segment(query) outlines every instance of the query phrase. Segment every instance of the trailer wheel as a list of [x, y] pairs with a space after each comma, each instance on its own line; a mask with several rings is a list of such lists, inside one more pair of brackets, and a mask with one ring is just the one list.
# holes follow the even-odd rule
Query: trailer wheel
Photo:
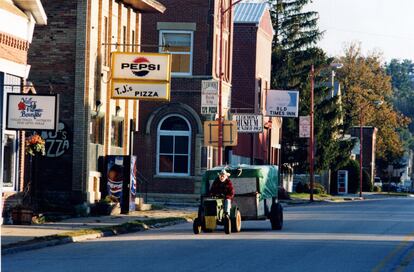
[[270, 217], [271, 226], [272, 230], [281, 230], [283, 227], [283, 207], [279, 204], [281, 203], [273, 203], [271, 208]]

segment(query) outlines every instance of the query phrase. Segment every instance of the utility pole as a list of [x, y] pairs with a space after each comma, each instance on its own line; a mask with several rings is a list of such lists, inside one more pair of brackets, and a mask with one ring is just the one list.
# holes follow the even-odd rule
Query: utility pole
[[310, 148], [309, 154], [310, 172], [309, 170], [310, 182], [310, 201], [313, 202], [314, 200], [313, 196], [314, 180], [314, 65], [312, 65], [311, 68], [311, 72], [310, 76], [311, 78], [311, 82], [310, 107], [310, 139], [309, 150]]
[[[229, 7], [226, 8], [223, 6], [224, 2], [223, 0], [220, 0], [220, 5], [219, 9], [220, 15], [220, 34], [219, 57], [219, 91], [218, 96], [219, 94], [218, 108], [219, 106], [218, 113], [218, 165], [223, 165], [223, 125], [222, 102], [222, 96], [223, 74], [223, 45], [224, 17], [228, 11], [232, 12], [232, 7], [243, 0], [237, 0], [236, 2], [230, 1]], [[232, 23], [229, 19], [229, 33], [231, 33], [231, 27]], [[229, 45], [228, 50], [232, 47]]]

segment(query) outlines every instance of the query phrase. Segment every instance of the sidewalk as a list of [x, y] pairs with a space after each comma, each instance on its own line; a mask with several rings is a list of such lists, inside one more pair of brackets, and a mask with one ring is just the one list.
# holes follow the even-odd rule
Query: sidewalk
[[79, 241], [124, 233], [137, 231], [185, 222], [195, 217], [196, 213], [196, 208], [169, 208], [159, 210], [141, 211], [136, 211], [126, 215], [87, 217], [72, 218], [56, 222], [50, 222], [42, 224], [22, 225], [1, 225], [1, 241], [2, 255], [27, 250], [49, 246]]

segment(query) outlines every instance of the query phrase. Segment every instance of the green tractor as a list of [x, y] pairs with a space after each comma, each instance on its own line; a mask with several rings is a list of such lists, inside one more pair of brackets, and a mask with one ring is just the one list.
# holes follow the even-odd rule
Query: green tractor
[[241, 165], [231, 168], [227, 167], [227, 170], [231, 173], [230, 178], [233, 184], [235, 195], [232, 204], [230, 215], [224, 215], [224, 198], [214, 198], [208, 197], [211, 185], [214, 180], [223, 167], [216, 167], [206, 171], [203, 177], [201, 187], [201, 202], [199, 207], [198, 216], [194, 221], [193, 228], [194, 233], [198, 234], [202, 232], [211, 232], [215, 230], [218, 225], [223, 225], [226, 234], [233, 232], [241, 232], [241, 220], [264, 220], [269, 219], [272, 230], [281, 230], [283, 227], [283, 208], [278, 199], [278, 192], [279, 178], [277, 166], [271, 165], [263, 165], [259, 166], [253, 165]]
[[241, 228], [241, 215], [238, 207], [234, 206], [231, 209], [229, 215], [224, 213], [224, 199], [222, 198], [205, 197], [201, 199], [201, 204], [198, 211], [198, 217], [194, 221], [193, 226], [193, 230], [195, 234], [200, 234], [201, 231], [206, 232], [210, 232], [214, 231], [217, 227], [217, 225], [223, 225], [225, 233], [229, 234], [232, 232], [240, 232]]

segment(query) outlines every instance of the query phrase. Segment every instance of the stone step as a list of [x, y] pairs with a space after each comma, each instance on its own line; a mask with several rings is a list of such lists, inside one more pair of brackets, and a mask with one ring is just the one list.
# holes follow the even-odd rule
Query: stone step
[[145, 199], [146, 196], [146, 203], [159, 205], [178, 206], [184, 206], [195, 207], [199, 205], [200, 199], [200, 195], [198, 194], [171, 194], [151, 193], [146, 194], [148, 195], [142, 194], [138, 197]]

